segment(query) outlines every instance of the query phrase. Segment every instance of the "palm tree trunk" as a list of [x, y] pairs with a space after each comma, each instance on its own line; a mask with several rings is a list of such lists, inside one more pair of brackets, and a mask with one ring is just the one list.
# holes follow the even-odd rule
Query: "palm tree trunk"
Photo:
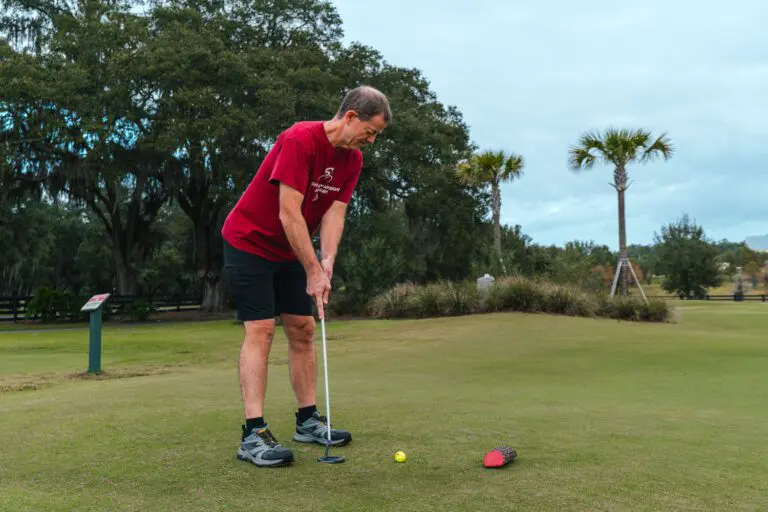
[[[618, 187], [618, 212], [619, 234], [619, 258], [623, 263], [627, 257], [626, 231], [625, 218], [625, 187]], [[622, 266], [619, 283], [620, 289], [620, 295], [627, 295], [628, 290], [629, 274], [627, 267]]]
[[500, 186], [496, 183], [492, 183], [492, 217], [494, 229], [494, 248], [499, 254], [501, 251], [501, 240], [500, 217], [501, 198], [500, 197]]
[[492, 182], [492, 216], [494, 231], [494, 248], [501, 264], [503, 273], [506, 274], [506, 268], [503, 261], [501, 249], [501, 239], [500, 216], [501, 201], [500, 192], [500, 187], [498, 183]]

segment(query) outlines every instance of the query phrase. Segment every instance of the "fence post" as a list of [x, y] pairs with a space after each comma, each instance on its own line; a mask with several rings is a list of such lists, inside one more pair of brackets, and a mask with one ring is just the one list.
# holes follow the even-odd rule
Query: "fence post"
[[17, 323], [18, 317], [18, 315], [17, 296], [15, 292], [12, 296], [11, 301], [11, 307], [13, 318], [13, 323]]
[[177, 312], [180, 312], [181, 304], [181, 295], [179, 294], [178, 293], [176, 297], [177, 299]]

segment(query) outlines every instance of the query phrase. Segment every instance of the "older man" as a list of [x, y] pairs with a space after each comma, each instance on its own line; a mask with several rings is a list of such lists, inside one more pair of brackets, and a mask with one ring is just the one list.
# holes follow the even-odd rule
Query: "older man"
[[[343, 230], [346, 209], [360, 176], [363, 158], [360, 147], [372, 143], [391, 121], [391, 110], [386, 96], [372, 87], [362, 86], [352, 90], [345, 96], [335, 117], [329, 120], [299, 122], [280, 134], [249, 186], [225, 221], [223, 228], [225, 267], [229, 288], [236, 301], [238, 319], [244, 322], [245, 337], [240, 354], [240, 384], [245, 413], [245, 423], [237, 457], [263, 467], [290, 464], [294, 459], [292, 452], [278, 443], [264, 420], [264, 399], [267, 380], [267, 363], [275, 328], [275, 317], [280, 316], [289, 341], [290, 380], [298, 403], [294, 441], [327, 444], [328, 422], [316, 409], [316, 361], [313, 342], [315, 329], [313, 306], [323, 316], [330, 292], [333, 267]], [[332, 428], [331, 439], [334, 446], [351, 442], [351, 433]], [[312, 245], [311, 236], [319, 227], [321, 256], [319, 261]]]

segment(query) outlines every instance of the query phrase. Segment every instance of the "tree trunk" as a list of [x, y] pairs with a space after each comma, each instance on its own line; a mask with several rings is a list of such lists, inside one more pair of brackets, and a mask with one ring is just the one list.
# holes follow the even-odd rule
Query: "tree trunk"
[[222, 281], [217, 277], [216, 281], [205, 279], [203, 281], [203, 299], [201, 307], [201, 310], [207, 312], [219, 312], [223, 310], [224, 297], [222, 291]]
[[501, 200], [499, 183], [492, 182], [492, 212], [494, 232], [494, 248], [500, 262], [503, 274], [506, 275], [507, 273], [506, 267], [504, 263], [501, 248], [501, 237], [500, 216]]
[[130, 295], [136, 295], [137, 291], [137, 276], [134, 268], [130, 252], [133, 246], [132, 240], [128, 240], [122, 224], [119, 210], [110, 214], [110, 221], [111, 226], [110, 233], [112, 239], [113, 253], [115, 260], [115, 266], [117, 290], [117, 294], [121, 296]]
[[194, 227], [194, 244], [195, 248], [194, 259], [197, 277], [201, 280], [203, 296], [200, 310], [207, 312], [218, 312], [224, 310], [224, 295], [221, 284], [222, 264], [221, 246], [215, 251], [214, 244], [222, 244], [218, 231], [220, 214], [224, 203], [223, 192], [215, 182], [215, 169], [209, 168], [202, 150], [204, 143], [193, 145], [189, 162], [189, 175], [183, 185], [178, 188], [177, 199], [180, 207], [192, 222]]
[[115, 266], [117, 286], [117, 294], [122, 296], [129, 295], [136, 295], [137, 289], [137, 277], [135, 271], [127, 260], [121, 249], [114, 241], [115, 245], [113, 249], [113, 253], [115, 257]]
[[[620, 186], [618, 189], [618, 212], [619, 234], [619, 257], [621, 261], [625, 261], [627, 257], [626, 232], [625, 219], [625, 188]], [[622, 266], [619, 278], [619, 295], [627, 295], [628, 293], [630, 272], [626, 266]]]
[[214, 263], [212, 243], [218, 239], [213, 232], [215, 224], [209, 216], [201, 216], [195, 220], [195, 239], [197, 276], [202, 282], [203, 294], [201, 310], [207, 312], [219, 312], [224, 310], [224, 297], [221, 286], [221, 266]]
[[494, 231], [494, 247], [498, 254], [501, 255], [501, 239], [500, 216], [501, 201], [499, 184], [493, 182], [492, 187], [492, 216]]
[[203, 297], [200, 310], [206, 312], [219, 312], [224, 310], [224, 295], [221, 284], [221, 277], [222, 265], [218, 251], [214, 250], [213, 243], [220, 243], [220, 238], [216, 232], [221, 206], [214, 203], [208, 196], [208, 188], [194, 181], [189, 184], [186, 190], [180, 191], [177, 197], [180, 206], [193, 223], [194, 229], [194, 244], [195, 248], [194, 259], [197, 277], [201, 280]]

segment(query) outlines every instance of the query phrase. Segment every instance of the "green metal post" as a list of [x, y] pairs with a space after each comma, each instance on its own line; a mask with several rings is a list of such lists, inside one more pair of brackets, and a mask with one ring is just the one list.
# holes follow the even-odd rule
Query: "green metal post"
[[97, 373], [101, 371], [101, 341], [102, 319], [102, 308], [100, 307], [95, 310], [90, 312], [90, 332], [89, 355], [89, 373]]

